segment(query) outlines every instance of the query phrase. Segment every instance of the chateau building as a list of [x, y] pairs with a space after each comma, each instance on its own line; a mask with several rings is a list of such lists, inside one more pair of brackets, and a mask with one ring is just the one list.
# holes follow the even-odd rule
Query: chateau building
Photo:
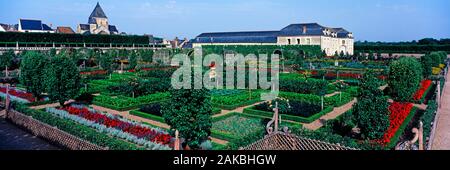
[[119, 32], [116, 27], [116, 26], [113, 25], [109, 25], [108, 19], [106, 15], [101, 7], [99, 3], [98, 2], [95, 8], [91, 14], [88, 20], [88, 24], [79, 24], [77, 27], [77, 33], [84, 34], [119, 34]]
[[353, 55], [354, 51], [354, 41], [353, 34], [343, 28], [337, 28], [325, 27], [316, 23], [304, 23], [300, 24], [292, 24], [278, 31], [262, 31], [240, 32], [227, 32], [203, 33], [196, 37], [192, 43], [193, 47], [200, 47], [203, 45], [316, 45], [320, 46], [322, 51], [325, 51], [327, 55], [331, 56], [337, 53], [341, 53]]

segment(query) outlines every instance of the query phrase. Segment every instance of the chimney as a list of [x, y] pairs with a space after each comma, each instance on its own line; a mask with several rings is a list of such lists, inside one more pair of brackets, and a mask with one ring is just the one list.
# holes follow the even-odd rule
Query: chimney
[[303, 34], [306, 34], [307, 30], [307, 26], [305, 24], [303, 27]]

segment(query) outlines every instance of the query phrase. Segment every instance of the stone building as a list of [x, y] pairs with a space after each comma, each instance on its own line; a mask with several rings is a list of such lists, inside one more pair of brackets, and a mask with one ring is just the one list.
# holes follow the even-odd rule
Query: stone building
[[108, 18], [101, 7], [99, 3], [97, 3], [97, 4], [90, 16], [88, 20], [88, 24], [79, 24], [77, 27], [77, 33], [84, 34], [104, 34], [108, 35], [113, 34], [119, 34], [119, 32], [116, 27], [117, 26], [111, 25], [109, 25]]
[[353, 34], [343, 28], [337, 28], [325, 27], [316, 23], [304, 23], [300, 24], [292, 24], [278, 31], [262, 31], [240, 32], [227, 32], [203, 33], [196, 37], [192, 43], [194, 47], [199, 47], [203, 45], [316, 45], [320, 46], [322, 51], [325, 51], [328, 56], [331, 56], [337, 53], [341, 53], [353, 55], [354, 51], [354, 41]]

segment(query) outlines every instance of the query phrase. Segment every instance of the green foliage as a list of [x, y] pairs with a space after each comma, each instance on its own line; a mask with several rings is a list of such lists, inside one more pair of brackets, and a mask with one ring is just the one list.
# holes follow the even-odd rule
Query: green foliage
[[407, 57], [403, 57], [395, 61], [390, 64], [389, 73], [388, 83], [390, 88], [390, 92], [392, 97], [395, 101], [404, 102], [409, 102], [414, 94], [420, 86], [420, 82], [422, 78], [422, 67], [420, 63], [414, 58]]
[[164, 118], [167, 123], [170, 127], [179, 131], [181, 137], [185, 138], [187, 143], [191, 148], [198, 149], [201, 143], [208, 139], [211, 132], [210, 130], [212, 125], [211, 118], [212, 112], [212, 108], [209, 90], [205, 89], [170, 89], [170, 96], [171, 94], [170, 100], [163, 105], [161, 110]]
[[139, 49], [138, 54], [143, 62], [145, 62], [149, 63], [153, 62], [153, 57], [154, 53], [153, 50], [140, 50]]
[[33, 51], [29, 51], [31, 52], [26, 52], [23, 56], [23, 58], [20, 67], [21, 72], [20, 77], [20, 82], [26, 87], [28, 92], [32, 93], [36, 98], [39, 98], [44, 91], [45, 93], [46, 87], [44, 81], [46, 78], [45, 71], [44, 71], [48, 66], [48, 61], [45, 56], [41, 53]]
[[60, 104], [63, 105], [65, 101], [77, 97], [80, 92], [80, 84], [81, 78], [77, 68], [75, 64], [65, 56], [59, 56], [51, 59], [49, 64], [45, 70], [46, 75], [46, 79], [44, 80], [46, 87], [46, 89], [50, 99], [55, 101], [59, 101]]
[[424, 77], [428, 77], [432, 75], [432, 68], [434, 65], [433, 59], [430, 55], [426, 55], [421, 58], [421, 62], [423, 71], [422, 73]]
[[355, 47], [355, 53], [364, 52], [376, 51], [384, 53], [426, 53], [436, 51], [443, 51], [450, 52], [450, 44], [438, 45], [428, 45], [408, 44], [403, 45], [401, 44], [360, 44], [356, 43], [354, 49]]
[[358, 97], [358, 102], [354, 105], [353, 110], [354, 118], [358, 127], [361, 129], [361, 134], [363, 138], [370, 139], [380, 139], [388, 128], [390, 124], [389, 118], [389, 114], [388, 110], [389, 104], [387, 100], [387, 97], [383, 96], [382, 92], [378, 89], [379, 85], [378, 80], [373, 73], [369, 71], [364, 77], [361, 84], [360, 93]]
[[117, 58], [117, 54], [114, 50], [110, 50], [105, 54], [100, 54], [99, 63], [100, 67], [103, 69], [107, 70], [110, 75], [113, 72], [114, 68], [113, 64], [115, 59], [116, 56]]
[[310, 79], [294, 78], [280, 77], [280, 91], [291, 92], [299, 93], [304, 94], [315, 94], [320, 96], [325, 95], [327, 88], [328, 82], [324, 80], [317, 79], [313, 79], [309, 78]]
[[225, 118], [221, 120], [217, 121], [214, 122], [212, 126], [212, 135], [213, 137], [217, 137], [221, 139], [230, 141], [231, 142], [244, 137], [248, 135], [252, 134], [257, 131], [263, 131], [264, 129], [264, 124], [262, 123], [262, 119], [258, 118], [254, 118], [248, 117], [238, 114], [233, 114], [232, 116], [228, 116]]
[[205, 45], [207, 46], [202, 46], [204, 55], [213, 54], [217, 54], [222, 55], [226, 52], [232, 52], [242, 54], [245, 56], [249, 54], [253, 54], [257, 55], [260, 54], [264, 54], [273, 55], [276, 50], [280, 50], [282, 52], [282, 56], [279, 58], [293, 59], [301, 54], [312, 56], [319, 56], [323, 53], [319, 46], [307, 45], [291, 45], [287, 46], [267, 45], [224, 45], [226, 46], [218, 45]]
[[15, 56], [14, 51], [10, 50], [9, 50], [5, 52], [1, 55], [0, 56], [0, 70], [4, 70], [6, 66], [11, 69], [10, 67], [14, 64], [14, 60]]
[[129, 54], [129, 60], [128, 58], [129, 64], [129, 69], [135, 69], [135, 68], [137, 65], [138, 60], [137, 58], [137, 54], [135, 52], [131, 52], [130, 56]]
[[104, 95], [100, 95], [95, 97], [93, 103], [97, 105], [101, 106], [115, 110], [122, 111], [136, 109], [144, 105], [148, 104], [165, 100], [167, 100], [170, 95], [168, 92], [164, 92], [166, 93], [157, 93], [138, 97], [134, 98], [122, 96], [113, 97]]
[[137, 97], [156, 93], [161, 92], [166, 92], [169, 88], [171, 84], [170, 83], [170, 79], [165, 78], [163, 79], [154, 78], [148, 79], [141, 79], [133, 78], [135, 79], [130, 79], [125, 82], [121, 83], [117, 85], [111, 85], [107, 87], [108, 91], [111, 93], [124, 95], [130, 97]]
[[424, 139], [425, 139], [431, 136], [430, 135], [436, 114], [437, 108], [437, 104], [434, 100], [428, 102], [428, 106], [426, 110], [420, 119], [423, 123], [423, 133]]

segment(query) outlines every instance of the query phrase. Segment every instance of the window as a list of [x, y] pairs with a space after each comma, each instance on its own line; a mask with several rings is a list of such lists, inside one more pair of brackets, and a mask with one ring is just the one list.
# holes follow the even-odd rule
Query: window
[[342, 44], [345, 45], [345, 40], [342, 40]]
[[307, 44], [310, 45], [311, 43], [311, 39], [308, 38], [307, 40]]
[[288, 45], [292, 44], [291, 43], [291, 39], [288, 39]]
[[300, 41], [300, 39], [297, 39], [297, 44], [301, 44]]

